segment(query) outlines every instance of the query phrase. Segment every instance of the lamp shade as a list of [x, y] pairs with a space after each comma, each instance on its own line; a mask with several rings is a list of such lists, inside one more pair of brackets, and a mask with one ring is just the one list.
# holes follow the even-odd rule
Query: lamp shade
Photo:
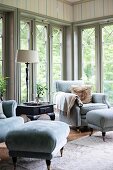
[[18, 50], [17, 55], [17, 62], [30, 63], [38, 63], [38, 52], [34, 50]]

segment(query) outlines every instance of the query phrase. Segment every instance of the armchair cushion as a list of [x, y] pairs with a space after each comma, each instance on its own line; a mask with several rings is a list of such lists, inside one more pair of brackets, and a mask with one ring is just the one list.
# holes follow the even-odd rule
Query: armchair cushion
[[101, 109], [107, 109], [108, 108], [106, 104], [100, 103], [87, 103], [89, 104], [85, 104], [81, 107], [80, 112], [81, 115], [86, 115], [86, 113], [92, 110]]
[[91, 91], [92, 86], [88, 85], [84, 85], [80, 86], [72, 85], [71, 88], [71, 92], [79, 96], [81, 101], [83, 101], [81, 102], [85, 104], [86, 103], [90, 103], [92, 98]]
[[54, 91], [56, 92], [60, 91], [68, 93], [72, 92], [71, 91], [70, 87], [71, 89], [71, 85], [78, 85], [78, 86], [84, 83], [83, 82], [82, 80], [77, 80], [73, 81], [73, 80], [68, 81], [64, 80], [58, 80], [54, 82]]

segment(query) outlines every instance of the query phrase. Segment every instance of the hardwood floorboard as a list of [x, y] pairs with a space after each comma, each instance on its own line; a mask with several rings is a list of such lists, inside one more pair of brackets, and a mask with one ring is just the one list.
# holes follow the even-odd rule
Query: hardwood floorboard
[[68, 141], [70, 141], [80, 138], [84, 136], [89, 135], [90, 131], [89, 133], [89, 130], [84, 130], [80, 131], [76, 129], [70, 128], [70, 132], [68, 137]]

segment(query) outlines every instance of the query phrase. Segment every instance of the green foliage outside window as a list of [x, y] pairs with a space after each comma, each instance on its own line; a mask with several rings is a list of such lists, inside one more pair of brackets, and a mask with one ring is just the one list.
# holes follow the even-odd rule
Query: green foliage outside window
[[102, 29], [102, 46], [103, 62], [103, 86], [104, 94], [105, 92], [108, 96], [110, 103], [113, 104], [113, 25], [105, 25]]
[[7, 81], [8, 77], [3, 77], [1, 74], [0, 76], [0, 98], [2, 98], [6, 92]]

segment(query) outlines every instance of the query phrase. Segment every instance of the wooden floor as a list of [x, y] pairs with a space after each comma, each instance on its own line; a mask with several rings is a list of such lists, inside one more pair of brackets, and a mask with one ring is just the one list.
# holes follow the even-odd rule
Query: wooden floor
[[76, 129], [72, 128], [70, 128], [70, 133], [68, 137], [68, 141], [70, 141], [80, 138], [84, 136], [89, 135], [90, 131], [89, 133], [89, 130], [84, 130], [80, 131]]

